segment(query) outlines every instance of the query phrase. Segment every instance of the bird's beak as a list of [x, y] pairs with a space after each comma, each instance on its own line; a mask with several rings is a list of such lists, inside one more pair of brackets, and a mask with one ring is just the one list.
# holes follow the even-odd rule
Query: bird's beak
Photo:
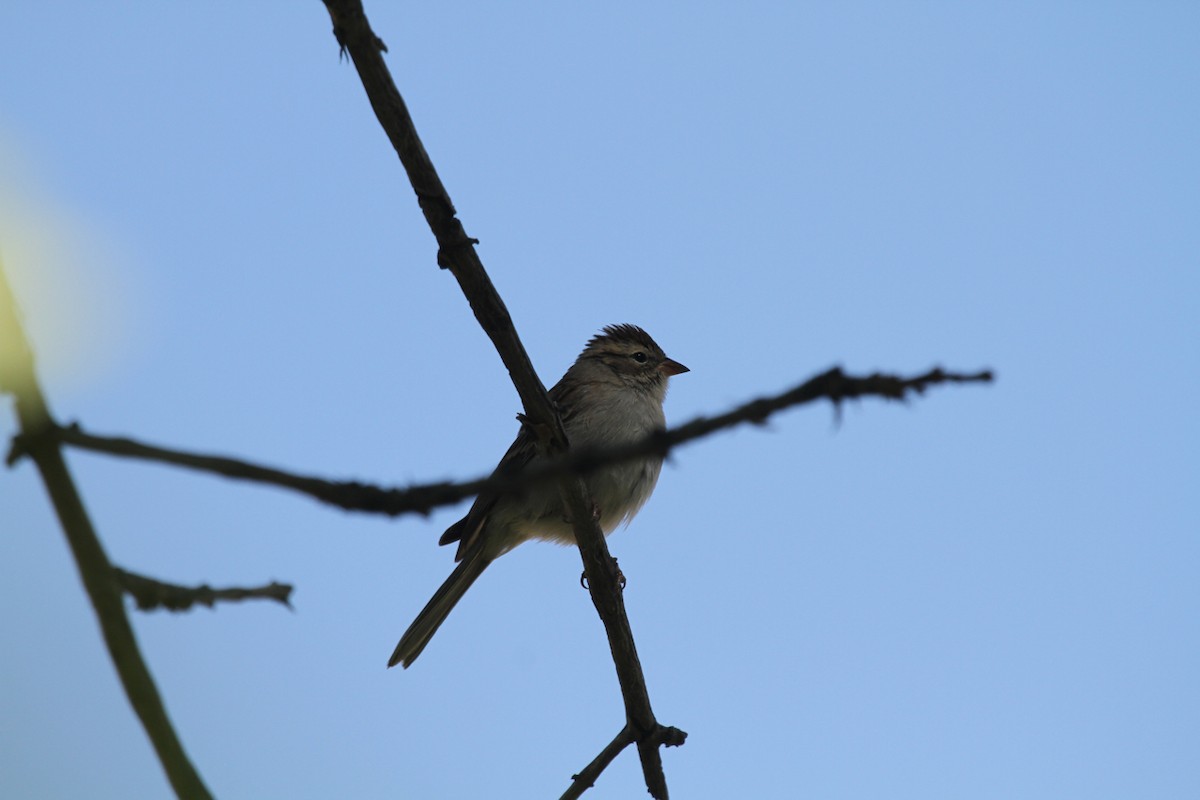
[[687, 367], [669, 358], [665, 358], [658, 368], [661, 372], [667, 376], [673, 376], [691, 371]]

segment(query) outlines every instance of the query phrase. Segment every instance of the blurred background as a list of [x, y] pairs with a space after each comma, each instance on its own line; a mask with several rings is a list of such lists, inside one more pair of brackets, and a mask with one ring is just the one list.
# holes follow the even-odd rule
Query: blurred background
[[[366, 6], [422, 137], [547, 386], [605, 323], [639, 323], [692, 372], [673, 381], [666, 414], [675, 423], [788, 387], [836, 363], [852, 372], [995, 368], [995, 386], [941, 388], [912, 403], [808, 407], [677, 450], [647, 508], [609, 543], [630, 582], [625, 596], [657, 716], [691, 735], [663, 757], [673, 797], [1189, 798], [1200, 795], [1200, 688], [1196, 398], [1200, 388], [1200, 7], [1190, 3], [577, 4], [444, 2]], [[11, 7], [0, 40], [0, 255], [18, 294], [53, 411], [90, 429], [337, 478], [399, 485], [489, 472], [515, 434], [519, 399], [451, 276], [436, 267], [434, 240], [320, 3], [94, 5], [51, 1]], [[556, 797], [625, 723], [613, 667], [573, 549], [527, 544], [490, 568], [410, 671], [383, 668], [400, 634], [453, 566], [437, 538], [467, 505], [395, 520], [338, 512], [298, 496], [174, 469], [71, 451], [70, 464], [113, 561], [127, 569], [186, 584], [295, 583], [294, 611], [254, 602], [179, 615], [135, 613], [136, 633], [186, 747], [217, 798]], [[42, 486], [26, 461], [0, 473], [0, 794], [9, 797], [166, 797], [170, 790], [120, 687]], [[643, 797], [638, 759], [626, 751], [588, 797]], [[1, 401], [0, 438], [16, 431], [9, 399]]]

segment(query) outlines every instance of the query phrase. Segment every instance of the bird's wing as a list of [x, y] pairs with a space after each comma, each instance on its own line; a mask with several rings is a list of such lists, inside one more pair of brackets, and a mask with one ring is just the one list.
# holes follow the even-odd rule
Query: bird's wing
[[[447, 528], [439, 540], [440, 546], [456, 542], [460, 542], [455, 561], [460, 561], [483, 529], [490, 513], [503, 493], [498, 491], [486, 491], [479, 494], [466, 516]], [[525, 423], [523, 415], [517, 415], [523, 422], [516, 438], [495, 469], [493, 475], [512, 475], [524, 470], [537, 453], [537, 444], [533, 434]], [[580, 388], [577, 384], [566, 381], [565, 376], [548, 391], [549, 399], [556, 404], [565, 426], [568, 422], [575, 404], [568, 395], [575, 393]]]
[[[459, 561], [485, 526], [488, 516], [503, 493], [495, 490], [480, 493], [466, 515], [448, 528], [439, 539], [439, 545], [445, 545], [456, 541], [460, 543], [455, 561]], [[536, 454], [536, 446], [533, 437], [526, 428], [522, 427], [513, 443], [493, 472], [493, 476], [516, 474], [523, 470]]]

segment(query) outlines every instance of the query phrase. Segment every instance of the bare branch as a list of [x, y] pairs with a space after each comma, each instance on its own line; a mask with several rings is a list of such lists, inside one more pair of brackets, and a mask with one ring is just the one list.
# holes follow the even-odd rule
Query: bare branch
[[195, 587], [189, 587], [163, 582], [113, 566], [117, 579], [123, 591], [133, 597], [139, 610], [147, 611], [162, 608], [172, 611], [185, 611], [198, 604], [211, 608], [219, 601], [233, 602], [251, 599], [267, 599], [274, 600], [290, 608], [290, 595], [293, 590], [292, 585], [275, 582], [259, 587], [245, 588], [237, 587], [214, 589], [206, 584]]
[[[129, 438], [102, 436], [86, 432], [76, 423], [47, 432], [63, 444], [111, 455], [155, 461], [217, 474], [229, 478], [283, 487], [343, 509], [396, 516], [408, 513], [429, 514], [434, 508], [451, 505], [486, 490], [518, 491], [531, 485], [569, 475], [584, 475], [608, 464], [650, 455], [666, 456], [678, 446], [744, 423], [762, 424], [772, 415], [798, 405], [825, 399], [837, 404], [847, 400], [874, 396], [899, 401], [913, 394], [922, 394], [930, 387], [950, 383], [985, 383], [994, 380], [990, 370], [969, 374], [946, 372], [937, 368], [912, 378], [879, 374], [856, 378], [834, 368], [781, 393], [752, 400], [713, 417], [699, 417], [668, 430], [657, 432], [634, 444], [614, 449], [570, 451], [566, 457], [517, 475], [502, 475], [459, 482], [437, 482], [401, 488], [388, 488], [352, 481], [332, 481], [288, 472], [227, 457], [192, 453], [146, 444]], [[26, 435], [15, 436], [8, 460], [14, 461], [23, 454]]]
[[[326, 0], [337, 40], [354, 62], [377, 118], [396, 149], [439, 247], [438, 263], [454, 275], [480, 323], [494, 343], [524, 404], [525, 422], [537, 434], [541, 451], [550, 457], [566, 454], [568, 445], [563, 425], [530, 361], [506, 309], [455, 214], [455, 209], [418, 137], [415, 126], [380, 54], [386, 48], [370, 28], [359, 0]], [[608, 633], [632, 731], [640, 743], [656, 726], [621, 596], [602, 532], [591, 514], [592, 503], [583, 480], [577, 476], [559, 480], [565, 506], [574, 521], [574, 529], [595, 603]], [[654, 797], [667, 800], [667, 789], [656, 746], [652, 754], [639, 745], [647, 787]]]
[[[61, 443], [83, 449], [117, 456], [154, 461], [216, 474], [224, 477], [287, 488], [343, 509], [385, 514], [393, 516], [405, 513], [427, 514], [434, 508], [455, 503], [473, 495], [490, 484], [484, 479], [458, 484], [447, 482], [426, 484], [405, 489], [388, 489], [353, 481], [333, 481], [292, 473], [223, 456], [192, 453], [148, 444], [124, 437], [101, 436], [85, 432], [76, 422], [68, 426], [55, 428], [53, 434]], [[15, 437], [9, 456], [11, 462], [23, 455], [24, 437]]]
[[174, 730], [132, 630], [111, 563], [93, 527], [55, 438], [48, 434], [55, 426], [35, 375], [32, 354], [19, 322], [16, 304], [0, 264], [0, 392], [13, 393], [24, 449], [38, 468], [64, 532], [99, 623], [109, 653], [130, 702], [147, 733], [177, 797], [206, 799], [211, 797], [198, 772], [188, 758]]
[[[627, 724], [608, 745], [579, 773], [572, 776], [572, 783], [559, 799], [562, 800], [573, 800], [595, 785], [595, 781], [623, 749], [634, 742], [634, 738]], [[646, 738], [656, 746], [681, 746], [685, 741], [688, 734], [676, 728], [660, 726], [652, 735]]]
[[576, 800], [588, 789], [593, 787], [597, 778], [626, 746], [633, 743], [633, 737], [627, 724], [608, 745], [579, 773], [572, 776], [572, 783], [565, 792], [561, 795], [560, 800]]
[[449, 195], [421, 141], [409, 112], [381, 55], [387, 48], [371, 29], [360, 0], [325, 0], [333, 25], [333, 32], [343, 54], [348, 54], [357, 70], [371, 106], [400, 159], [428, 224], [438, 243], [437, 264], [454, 275], [482, 328], [491, 339], [509, 372], [527, 415], [543, 433], [550, 452], [563, 452], [567, 449], [565, 433], [519, 338], [510, 315], [490, 280], [474, 248], [478, 241], [467, 235]]

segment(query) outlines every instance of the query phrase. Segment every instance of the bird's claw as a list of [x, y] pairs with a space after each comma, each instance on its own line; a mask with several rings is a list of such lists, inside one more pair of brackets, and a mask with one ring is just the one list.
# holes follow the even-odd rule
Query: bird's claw
[[[619, 588], [622, 592], [626, 588], [627, 580], [622, 571], [620, 570], [617, 559], [613, 556], [612, 561], [617, 571], [617, 580]], [[585, 570], [581, 575], [580, 580], [581, 587], [590, 591], [590, 586], [587, 580], [587, 575]]]

